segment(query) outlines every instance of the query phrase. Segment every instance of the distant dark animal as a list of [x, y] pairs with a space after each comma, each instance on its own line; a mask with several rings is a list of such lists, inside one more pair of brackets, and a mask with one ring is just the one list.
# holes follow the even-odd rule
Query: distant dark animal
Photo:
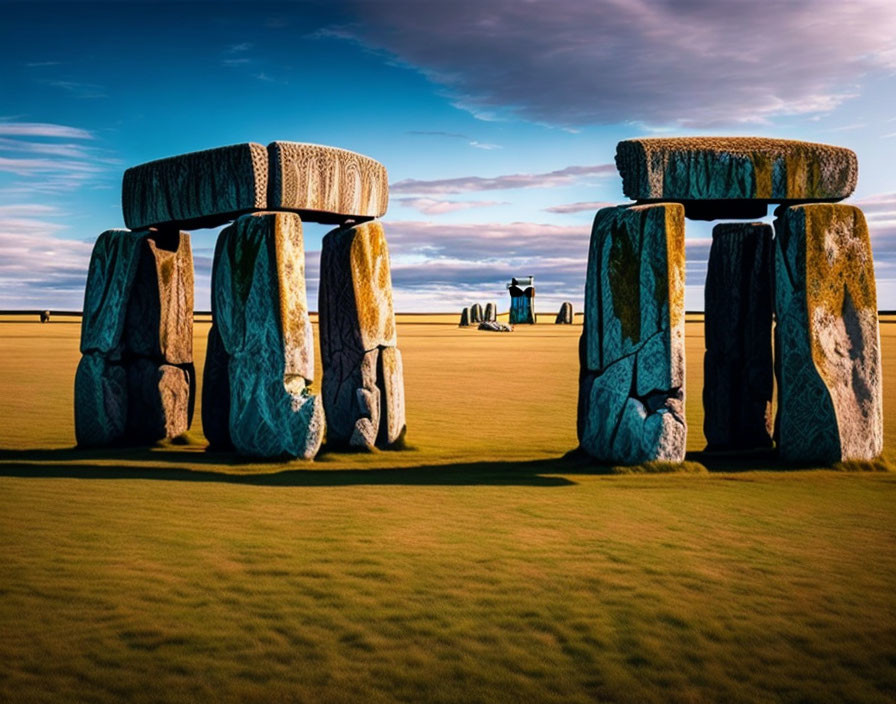
[[40, 322], [42, 323], [46, 323], [50, 321], [50, 312], [49, 310], [45, 310], [40, 313]]

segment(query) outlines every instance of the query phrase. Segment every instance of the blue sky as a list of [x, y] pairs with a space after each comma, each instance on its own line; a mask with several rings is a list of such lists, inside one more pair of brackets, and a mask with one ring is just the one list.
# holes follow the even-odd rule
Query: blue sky
[[[616, 141], [633, 136], [710, 134], [759, 135], [825, 142], [854, 148], [860, 160], [859, 186], [851, 201], [864, 207], [872, 233], [881, 308], [896, 308], [896, 5], [889, 1], [795, 0], [788, 2], [610, 0], [461, 0], [453, 2], [366, 0], [356, 2], [230, 3], [2, 3], [0, 37], [0, 308], [80, 308], [91, 245], [102, 230], [122, 226], [120, 178], [125, 167], [173, 154], [246, 141], [295, 140], [335, 145], [370, 155], [387, 165], [392, 186], [385, 226], [391, 249], [396, 305], [402, 311], [456, 310], [475, 301], [508, 303], [504, 284], [512, 275], [536, 275], [538, 310], [551, 313], [567, 298], [580, 308], [591, 220], [599, 206], [625, 202], [613, 163]], [[711, 227], [688, 221], [688, 308], [700, 309]], [[216, 230], [193, 232], [197, 308], [208, 309], [211, 256]], [[305, 225], [309, 302], [316, 307], [319, 248], [326, 226]]]

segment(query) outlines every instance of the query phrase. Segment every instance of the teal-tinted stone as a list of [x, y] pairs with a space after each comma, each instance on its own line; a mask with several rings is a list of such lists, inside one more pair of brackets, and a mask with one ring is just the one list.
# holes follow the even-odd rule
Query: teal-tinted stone
[[124, 440], [128, 411], [128, 388], [126, 371], [121, 363], [109, 361], [100, 354], [91, 352], [82, 356], [75, 375], [74, 405], [75, 409], [75, 431], [78, 447], [101, 447], [115, 444]]
[[212, 449], [221, 450], [233, 449], [229, 428], [230, 406], [229, 358], [219, 335], [217, 325], [213, 324], [210, 328], [208, 337], [202, 387], [202, 425], [204, 434]]
[[145, 238], [149, 233], [145, 231], [109, 230], [101, 234], [95, 243], [90, 261], [84, 299], [80, 347], [81, 353], [98, 352], [110, 358], [119, 358], [127, 310], [140, 258], [140, 249]]

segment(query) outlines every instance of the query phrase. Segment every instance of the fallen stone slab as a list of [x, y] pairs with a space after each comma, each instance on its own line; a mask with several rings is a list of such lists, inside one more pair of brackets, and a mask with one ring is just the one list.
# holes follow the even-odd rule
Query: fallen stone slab
[[96, 352], [88, 352], [82, 356], [76, 371], [74, 389], [75, 429], [76, 440], [79, 447], [102, 447], [116, 444], [123, 441], [127, 424], [128, 410], [128, 387], [126, 370], [122, 363], [109, 361], [105, 356]]
[[84, 354], [95, 352], [103, 355], [110, 359], [120, 359], [123, 349], [122, 342], [128, 306], [140, 259], [140, 252], [148, 231], [109, 230], [102, 233], [97, 240], [92, 251], [85, 290], [81, 328], [80, 351]]
[[616, 163], [623, 182], [625, 196], [638, 201], [675, 201], [685, 204], [687, 217], [695, 219], [754, 218], [766, 215], [768, 203], [839, 201], [848, 197], [855, 189], [858, 168], [856, 154], [847, 148], [801, 141], [750, 137], [688, 137], [684, 138], [645, 138], [620, 141], [617, 146]]
[[[321, 277], [319, 293], [320, 340], [323, 371], [322, 392], [328, 427], [327, 444], [368, 448], [392, 444], [403, 432], [405, 421], [400, 356], [386, 351], [397, 346], [388, 251], [382, 225], [378, 221], [335, 229], [324, 237], [321, 258]], [[388, 388], [388, 398], [382, 398]]]
[[175, 365], [193, 363], [193, 318], [194, 278], [192, 254], [189, 234], [177, 231], [161, 232], [152, 229], [139, 245], [138, 264], [127, 308], [124, 332], [124, 346], [130, 354], [154, 358]]
[[772, 405], [774, 378], [772, 351], [773, 296], [772, 289], [772, 227], [762, 223], [725, 223], [714, 226], [705, 287], [705, 341], [703, 403], [704, 407], [704, 433], [710, 450], [728, 450], [771, 447], [773, 430]]
[[269, 159], [267, 149], [261, 144], [243, 143], [164, 158], [129, 168], [124, 173], [122, 187], [122, 204], [125, 223], [130, 229], [140, 229], [152, 226], [171, 225], [186, 229], [221, 225], [244, 213], [266, 209], [269, 178]]
[[587, 269], [583, 331], [580, 343], [580, 386], [577, 430], [581, 447], [596, 460], [618, 464], [634, 464], [655, 460], [681, 461], [684, 457], [687, 428], [684, 413], [684, 208], [677, 204], [608, 207], [599, 211], [593, 226]]
[[268, 207], [273, 210], [298, 210], [303, 220], [331, 224], [342, 224], [348, 217], [358, 221], [380, 217], [385, 214], [388, 204], [388, 176], [385, 167], [378, 161], [354, 152], [333, 147], [285, 141], [276, 141], [267, 146], [270, 159], [270, 186]]
[[304, 252], [300, 217], [291, 213], [259, 213], [240, 217], [220, 234], [216, 248], [212, 279], [213, 317], [225, 353], [227, 361], [230, 394], [229, 431], [231, 444], [242, 454], [263, 457], [289, 456], [310, 459], [316, 455], [324, 434], [323, 408], [318, 398], [310, 393], [308, 386], [313, 378], [313, 341], [307, 309], [304, 273]]
[[478, 329], [480, 330], [498, 332], [512, 332], [513, 328], [511, 325], [495, 321], [485, 321], [479, 324]]
[[788, 207], [775, 222], [775, 292], [778, 374], [778, 446], [781, 457], [792, 462], [811, 463], [874, 459], [883, 449], [882, 378], [879, 327], [872, 253], [866, 221], [861, 210], [851, 205], [816, 204]]
[[555, 324], [572, 324], [574, 317], [572, 302], [567, 301], [562, 303], [555, 320]]
[[490, 302], [486, 304], [483, 315], [483, 322], [493, 322], [497, 320], [497, 307], [494, 302]]

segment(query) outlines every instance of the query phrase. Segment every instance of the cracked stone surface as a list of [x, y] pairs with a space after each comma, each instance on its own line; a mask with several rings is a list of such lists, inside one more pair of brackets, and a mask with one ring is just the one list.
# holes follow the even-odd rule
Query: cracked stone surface
[[[241, 217], [220, 234], [216, 248], [212, 279], [213, 317], [227, 360], [229, 391], [229, 437], [234, 447], [242, 454], [261, 457], [289, 456], [310, 459], [316, 455], [324, 435], [324, 414], [319, 397], [311, 394], [308, 386], [313, 378], [313, 342], [307, 310], [304, 273], [304, 255], [301, 221], [297, 215], [289, 213], [259, 213]], [[218, 353], [214, 363], [220, 366], [223, 355]]]
[[811, 204], [788, 207], [775, 222], [775, 294], [779, 398], [777, 423], [779, 452], [784, 459], [797, 462], [833, 462], [852, 459], [873, 459], [883, 450], [882, 383], [879, 327], [872, 253], [865, 217], [860, 209], [846, 204]]
[[597, 213], [592, 233], [587, 269], [583, 333], [580, 342], [580, 388], [578, 410], [578, 434], [581, 447], [596, 460], [619, 464], [635, 464], [655, 460], [681, 461], [684, 457], [687, 428], [684, 413], [684, 210], [677, 204], [607, 207]]
[[493, 322], [497, 321], [497, 307], [494, 302], [490, 302], [486, 304], [483, 314], [483, 322]]
[[401, 357], [397, 350], [388, 250], [382, 226], [378, 221], [331, 230], [323, 240], [319, 297], [320, 337], [323, 371], [322, 393], [327, 420], [327, 444], [369, 448], [394, 444], [403, 434], [406, 425]]
[[555, 324], [573, 324], [574, 315], [573, 306], [571, 302], [567, 301], [562, 303], [555, 320]]
[[713, 230], [705, 289], [705, 340], [703, 404], [704, 408], [704, 432], [710, 449], [726, 450], [770, 447], [772, 443], [772, 403], [774, 380], [772, 349], [773, 299], [772, 286], [772, 265], [773, 247], [771, 226], [761, 223], [727, 223], [717, 225]]

